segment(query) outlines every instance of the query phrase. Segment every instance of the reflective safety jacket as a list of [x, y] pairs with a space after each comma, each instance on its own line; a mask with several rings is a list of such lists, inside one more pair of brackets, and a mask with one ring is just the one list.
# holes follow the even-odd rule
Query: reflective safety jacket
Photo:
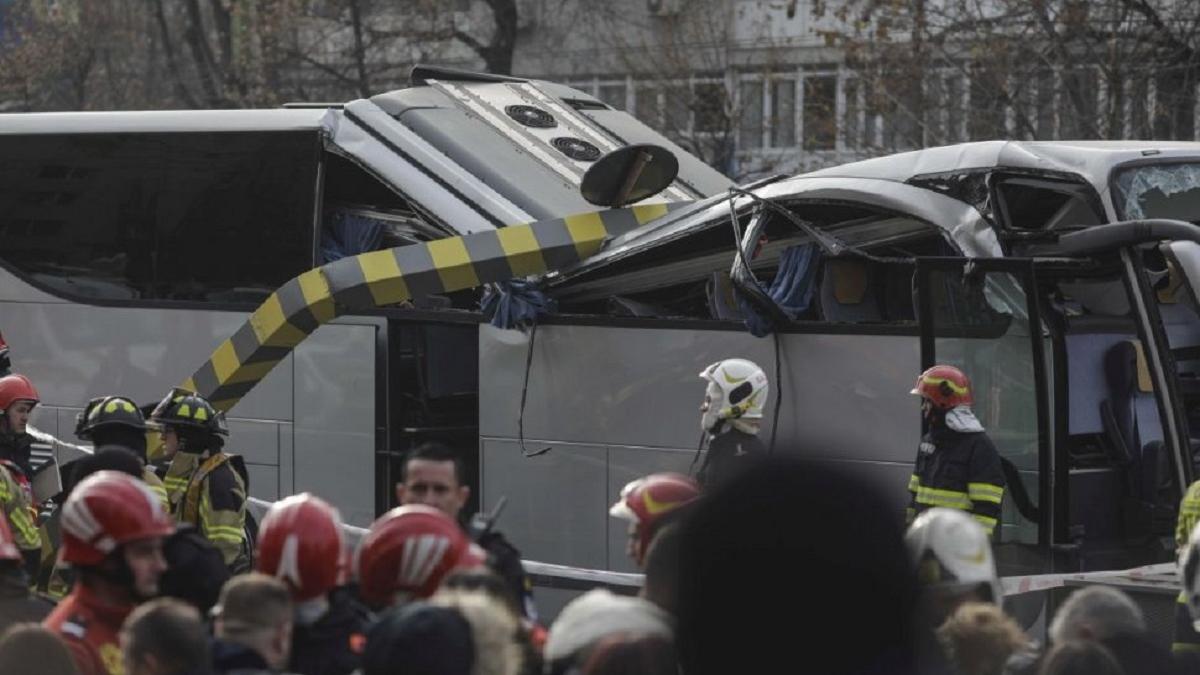
[[940, 426], [924, 436], [919, 447], [914, 469], [909, 482], [911, 497], [907, 518], [909, 523], [921, 512], [932, 507], [946, 507], [970, 512], [991, 536], [999, 522], [1002, 501], [1006, 484], [998, 453], [985, 432], [961, 432]]

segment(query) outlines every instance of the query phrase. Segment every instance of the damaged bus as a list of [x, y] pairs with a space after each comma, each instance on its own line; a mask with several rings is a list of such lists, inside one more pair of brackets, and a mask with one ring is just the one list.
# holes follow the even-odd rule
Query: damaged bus
[[[500, 526], [531, 560], [626, 572], [625, 528], [606, 514], [625, 482], [655, 470], [688, 470], [698, 455], [701, 368], [729, 355], [751, 358], [771, 374], [773, 398], [762, 434], [774, 450], [852, 464], [894, 498], [899, 519], [920, 431], [919, 405], [907, 394], [923, 365], [951, 361], [975, 380], [978, 415], [1002, 454], [1011, 486], [997, 540], [1004, 574], [1120, 568], [1171, 559], [1175, 509], [1193, 474], [1193, 434], [1200, 438], [1200, 325], [1193, 289], [1200, 275], [1194, 221], [1200, 219], [1200, 143], [989, 142], [930, 149], [737, 187], [636, 119], [583, 93], [550, 83], [419, 67], [409, 88], [338, 106], [298, 106], [283, 110], [8, 115], [0, 118], [0, 324], [17, 367], [42, 389], [37, 426], [69, 440], [77, 411], [94, 395], [119, 392], [149, 403], [181, 381], [218, 389], [229, 409], [232, 449], [247, 457], [253, 495], [265, 499], [309, 489], [337, 503], [349, 524], [364, 525], [392, 505], [402, 452], [426, 438], [445, 439], [466, 450], [477, 510], [508, 498]], [[583, 197], [586, 174], [612, 153], [635, 146], [664, 148], [679, 165], [659, 190], [631, 207], [588, 216], [601, 207]], [[529, 294], [543, 309], [523, 331], [479, 310], [485, 286], [517, 276], [526, 283], [490, 287], [491, 298]], [[330, 281], [349, 264], [364, 283], [336, 295]], [[275, 342], [253, 335], [266, 315], [279, 315]], [[419, 286], [400, 261], [428, 264]], [[533, 236], [546, 223], [562, 225], [557, 240]]]

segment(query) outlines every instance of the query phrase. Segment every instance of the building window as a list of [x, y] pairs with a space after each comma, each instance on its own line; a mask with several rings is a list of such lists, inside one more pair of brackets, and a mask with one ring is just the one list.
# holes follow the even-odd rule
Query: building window
[[597, 98], [609, 105], [618, 109], [624, 110], [627, 106], [626, 95], [626, 85], [623, 81], [618, 83], [601, 83], [598, 88], [598, 93]]
[[692, 94], [692, 110], [694, 117], [693, 131], [697, 133], [721, 133], [727, 130], [726, 104], [728, 96], [724, 85], [719, 82], [706, 82], [695, 84]]
[[743, 150], [750, 150], [762, 148], [763, 143], [763, 118], [764, 108], [763, 101], [764, 93], [762, 80], [745, 80], [740, 83], [739, 92], [738, 110], [739, 148]]
[[806, 76], [804, 80], [803, 124], [804, 134], [804, 149], [809, 150], [828, 150], [836, 147], [836, 76]]
[[663, 98], [664, 124], [665, 133], [669, 136], [680, 138], [686, 135], [690, 129], [690, 110], [692, 102], [691, 93], [687, 82], [673, 82], [666, 85]]
[[843, 141], [847, 148], [856, 149], [862, 147], [862, 128], [861, 124], [862, 108], [860, 79], [845, 79], [843, 87], [844, 91], [845, 103], [843, 121]]
[[[787, 79], [773, 81], [771, 91], [771, 118], [770, 122], [771, 136], [771, 146], [786, 148], [796, 146], [795, 116], [796, 112], [796, 84], [794, 80]], [[835, 108], [830, 108], [830, 115], [831, 121], [835, 114]]]
[[635, 90], [634, 113], [639, 120], [654, 129], [663, 130], [661, 103], [659, 97], [659, 88], [655, 83], [645, 82], [636, 84]]

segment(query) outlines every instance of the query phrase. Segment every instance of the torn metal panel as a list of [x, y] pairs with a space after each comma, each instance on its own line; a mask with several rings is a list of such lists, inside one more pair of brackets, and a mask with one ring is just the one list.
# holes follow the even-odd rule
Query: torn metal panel
[[1052, 174], [1068, 173], [1077, 176], [1091, 185], [1102, 198], [1109, 221], [1119, 219], [1109, 191], [1109, 181], [1114, 170], [1124, 163], [1152, 160], [1168, 163], [1188, 158], [1200, 158], [1200, 143], [1180, 141], [986, 141], [931, 148], [867, 160], [829, 168], [807, 174], [803, 177], [820, 177], [869, 178], [906, 183], [915, 177], [933, 174], [945, 174], [975, 169], [1021, 169]]
[[[762, 198], [780, 200], [796, 208], [805, 201], [820, 202], [835, 202], [859, 205], [886, 213], [902, 214], [937, 227], [966, 255], [972, 257], [999, 257], [1002, 253], [996, 235], [990, 224], [974, 207], [961, 201], [914, 186], [884, 180], [804, 176], [769, 184], [752, 192]], [[546, 277], [552, 285], [562, 285], [577, 277], [600, 269], [617, 261], [644, 254], [664, 245], [728, 223], [730, 210], [728, 197], [714, 197], [694, 205], [680, 214], [655, 221], [615, 239], [601, 252], [576, 265]], [[875, 245], [911, 231], [912, 221], [900, 218], [874, 221], [868, 229], [857, 231], [851, 239], [858, 247]], [[749, 197], [734, 197], [734, 208], [741, 213], [753, 204]], [[732, 255], [733, 241], [727, 255]]]

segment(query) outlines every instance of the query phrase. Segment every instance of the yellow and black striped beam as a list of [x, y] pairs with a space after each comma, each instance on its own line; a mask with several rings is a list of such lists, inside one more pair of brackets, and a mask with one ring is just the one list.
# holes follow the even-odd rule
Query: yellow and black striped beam
[[183, 386], [206, 397], [218, 410], [229, 411], [294, 348], [321, 325], [347, 312], [397, 303], [416, 296], [445, 293], [524, 276], [539, 274], [573, 264], [598, 252], [606, 239], [629, 231], [685, 204], [680, 203], [637, 206], [553, 219], [347, 257], [303, 273], [274, 292], [229, 339], [225, 340]]

